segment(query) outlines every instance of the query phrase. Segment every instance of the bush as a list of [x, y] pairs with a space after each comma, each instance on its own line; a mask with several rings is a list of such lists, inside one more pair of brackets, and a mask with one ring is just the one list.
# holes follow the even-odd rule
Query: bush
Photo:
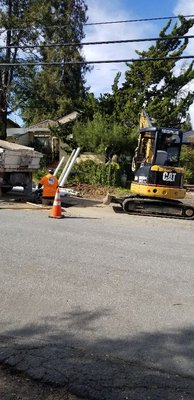
[[68, 180], [74, 183], [80, 183], [97, 184], [115, 186], [120, 186], [121, 182], [121, 172], [119, 164], [115, 163], [111, 163], [103, 164], [105, 163], [98, 164], [91, 160], [87, 160], [74, 165], [72, 172]]
[[45, 168], [42, 168], [34, 172], [33, 173], [33, 181], [36, 183], [38, 183], [44, 175], [45, 176], [48, 172], [48, 168], [44, 167]]
[[181, 153], [180, 162], [181, 166], [185, 168], [185, 175], [184, 173], [185, 182], [189, 184], [194, 184], [194, 150], [191, 148], [187, 146], [183, 146]]

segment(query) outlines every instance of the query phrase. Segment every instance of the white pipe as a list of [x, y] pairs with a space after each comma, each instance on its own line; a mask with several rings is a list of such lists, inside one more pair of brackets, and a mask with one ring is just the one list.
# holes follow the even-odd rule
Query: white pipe
[[71, 154], [64, 167], [60, 176], [58, 180], [59, 185], [60, 185], [60, 181], [61, 182], [66, 171], [74, 155], [76, 150], [74, 149]]
[[73, 150], [64, 167], [58, 180], [59, 185], [61, 181], [68, 166], [71, 160], [73, 155], [75, 152], [75, 150]]
[[77, 148], [77, 149], [67, 169], [65, 173], [61, 182], [60, 181], [60, 185], [62, 188], [69, 175], [69, 172], [70, 174], [72, 168], [81, 149], [82, 148]]
[[65, 157], [66, 156], [63, 156], [55, 170], [53, 175], [56, 176], [60, 168], [64, 161]]

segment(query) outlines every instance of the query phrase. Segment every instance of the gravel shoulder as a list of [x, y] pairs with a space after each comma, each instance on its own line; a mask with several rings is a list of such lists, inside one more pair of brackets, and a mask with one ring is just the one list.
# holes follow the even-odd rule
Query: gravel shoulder
[[79, 398], [69, 394], [67, 389], [63, 387], [62, 388], [56, 387], [38, 382], [31, 379], [26, 375], [22, 373], [17, 372], [12, 368], [8, 366], [0, 364], [0, 399], [3, 400], [82, 400]]

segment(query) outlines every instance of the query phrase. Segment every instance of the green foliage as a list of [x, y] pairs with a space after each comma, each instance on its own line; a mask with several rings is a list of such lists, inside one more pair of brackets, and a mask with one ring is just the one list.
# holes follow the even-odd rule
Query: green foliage
[[87, 160], [89, 161], [84, 161], [74, 165], [73, 170], [72, 168], [72, 173], [69, 179], [71, 182], [78, 183], [97, 184], [115, 186], [120, 186], [121, 182], [121, 171], [119, 165], [116, 163], [111, 163], [103, 164], [105, 163], [98, 164], [91, 160]]
[[[34, 13], [34, 6], [39, 3], [38, 1], [32, 2], [29, 0], [1, 0], [0, 19], [0, 29], [3, 34], [1, 40], [1, 46], [6, 45], [6, 47], [0, 49], [0, 63], [15, 63], [19, 62], [21, 63], [25, 60], [34, 59], [33, 49], [30, 49], [26, 52], [19, 50], [19, 46], [24, 46], [27, 44], [36, 44], [39, 33], [38, 31], [32, 30], [33, 31], [23, 29], [21, 28], [34, 27], [34, 23], [36, 18], [36, 13]], [[24, 73], [24, 69], [22, 68], [5, 67], [1, 66], [0, 71], [0, 119], [3, 125], [0, 134], [1, 138], [6, 138], [6, 124], [7, 116], [15, 107], [15, 89]], [[16, 46], [12, 49], [8, 46], [12, 45]]]
[[[65, 65], [64, 62], [72, 60], [80, 61], [84, 61], [81, 51], [81, 41], [84, 37], [83, 26], [87, 19], [86, 15], [87, 7], [84, 0], [58, 0], [52, 1], [36, 0], [32, 1], [28, 0], [1, 0], [2, 7], [0, 11], [0, 26], [1, 30], [19, 27], [18, 29], [7, 31], [4, 37], [4, 44], [9, 45], [13, 44], [17, 47], [13, 50], [7, 47], [6, 50], [0, 48], [0, 61], [10, 63], [20, 63], [21, 67], [17, 68], [10, 67], [1, 68], [0, 75], [0, 87], [5, 89], [5, 94], [11, 109], [20, 109], [22, 117], [27, 124], [37, 123], [41, 120], [50, 119], [56, 119], [80, 107], [81, 102], [86, 97], [85, 80], [84, 76], [87, 69], [86, 64]], [[37, 47], [20, 51], [19, 46], [47, 44], [51, 45], [57, 43], [64, 46], [66, 42], [77, 43], [77, 46], [71, 47]], [[21, 64], [27, 61], [50, 63], [55, 62], [59, 62], [60, 66], [28, 67]], [[0, 96], [0, 110], [5, 109], [1, 94]], [[5, 121], [4, 115], [0, 114], [0, 120]], [[34, 28], [29, 31], [22, 28]], [[7, 116], [7, 108], [4, 112], [6, 118]]]
[[185, 172], [184, 179], [185, 177], [185, 182], [189, 184], [194, 184], [194, 149], [188, 146], [183, 146], [182, 148], [180, 160], [180, 165], [185, 168]]
[[[188, 44], [188, 39], [181, 40], [177, 37], [187, 34], [189, 30], [194, 24], [194, 19], [187, 20], [183, 17], [179, 17], [179, 24], [175, 24], [170, 33], [171, 20], [160, 33], [160, 38], [165, 38], [176, 37], [172, 40], [157, 40], [155, 45], [150, 46], [147, 51], [136, 51], [140, 59], [153, 58], [153, 61], [145, 62], [140, 62], [128, 64], [128, 69], [125, 75], [125, 80], [120, 88], [118, 84], [119, 76], [117, 73], [112, 89], [114, 94], [110, 95], [105, 94], [100, 100], [102, 112], [105, 112], [114, 117], [114, 120], [125, 126], [133, 128], [138, 125], [139, 114], [144, 107], [152, 119], [155, 119], [158, 126], [163, 126], [190, 129], [190, 124], [188, 120], [188, 114], [189, 106], [193, 103], [194, 97], [193, 91], [186, 91], [185, 86], [191, 82], [194, 76], [193, 62], [183, 66], [179, 74], [175, 76], [175, 68], [177, 61], [168, 57], [178, 57], [182, 55]], [[154, 62], [154, 58], [164, 57], [166, 59]]]
[[[27, 124], [35, 123], [45, 119], [56, 119], [80, 107], [86, 91], [84, 85], [85, 84], [84, 75], [88, 68], [83, 64], [63, 64], [71, 60], [80, 61], [84, 61], [81, 51], [81, 41], [84, 36], [83, 29], [83, 25], [86, 21], [86, 6], [84, 0], [56, 0], [55, 2], [51, 1], [43, 2], [44, 6], [39, 14], [39, 26], [41, 43], [49, 43], [49, 45], [57, 43], [64, 46], [58, 47], [57, 46], [51, 47], [41, 48], [38, 53], [38, 59], [46, 63], [59, 62], [61, 66], [52, 65], [48, 65], [35, 70], [28, 70], [28, 73], [24, 74], [21, 86], [17, 89], [17, 96], [22, 102], [20, 106], [22, 112], [22, 116]], [[64, 45], [69, 42], [72, 43], [78, 43], [77, 46], [69, 47]]]
[[[175, 37], [185, 35], [194, 24], [194, 19], [187, 20], [180, 16], [179, 23], [174, 25], [170, 33], [171, 22], [170, 20], [160, 33], [160, 39], [174, 37], [176, 38], [170, 41], [164, 40], [158, 40], [155, 45], [150, 46], [147, 51], [137, 52], [140, 58], [153, 58], [164, 57], [165, 60], [157, 61], [132, 63], [128, 65], [128, 70], [126, 71], [124, 83], [119, 88], [119, 81], [121, 74], [117, 73], [112, 86], [112, 94], [106, 93], [99, 98], [97, 104], [92, 95], [87, 98], [87, 106], [83, 104], [83, 116], [82, 120], [74, 125], [73, 130], [73, 137], [82, 150], [103, 153], [109, 153], [109, 157], [115, 154], [127, 154], [132, 158], [137, 141], [139, 120], [139, 114], [144, 107], [152, 119], [153, 118], [158, 126], [177, 127], [186, 130], [190, 129], [191, 125], [188, 110], [194, 98], [194, 93], [185, 91], [184, 87], [191, 82], [194, 77], [193, 62], [189, 65], [184, 65], [177, 77], [174, 72], [177, 60], [172, 60], [168, 57], [174, 56], [177, 57], [182, 55], [188, 44], [188, 39], [181, 40]], [[128, 177], [131, 173], [127, 170]], [[126, 168], [130, 165], [128, 161]], [[89, 113], [88, 104], [90, 109]]]
[[33, 181], [36, 183], [34, 184], [38, 184], [42, 177], [46, 175], [47, 175], [48, 171], [48, 168], [45, 166], [43, 167], [38, 170], [34, 172], [33, 173]]
[[95, 97], [93, 93], [86, 93], [86, 95], [82, 102], [81, 106], [81, 110], [79, 110], [81, 115], [81, 121], [85, 123], [86, 123], [88, 119], [91, 120], [93, 119], [95, 112], [96, 114], [99, 110], [99, 103], [97, 99]]
[[114, 122], [111, 118], [107, 116], [103, 116], [100, 112], [96, 112], [92, 120], [88, 119], [86, 123], [78, 122], [74, 125], [73, 132], [74, 137], [77, 143], [82, 149], [84, 151], [90, 151], [99, 153], [104, 154], [107, 148], [111, 147], [112, 154], [116, 153], [117, 154], [123, 151], [129, 151], [133, 152], [137, 135], [137, 131], [136, 130], [129, 133], [129, 130], [124, 128], [120, 123]]

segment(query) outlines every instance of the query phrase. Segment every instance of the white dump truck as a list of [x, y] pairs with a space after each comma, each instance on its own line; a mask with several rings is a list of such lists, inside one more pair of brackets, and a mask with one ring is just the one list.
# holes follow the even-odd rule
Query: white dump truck
[[24, 146], [18, 144], [0, 140], [0, 197], [4, 193], [9, 191], [16, 186], [23, 187], [24, 191], [24, 194], [30, 194], [32, 191], [32, 172], [40, 168], [40, 161], [43, 155], [30, 147]]

